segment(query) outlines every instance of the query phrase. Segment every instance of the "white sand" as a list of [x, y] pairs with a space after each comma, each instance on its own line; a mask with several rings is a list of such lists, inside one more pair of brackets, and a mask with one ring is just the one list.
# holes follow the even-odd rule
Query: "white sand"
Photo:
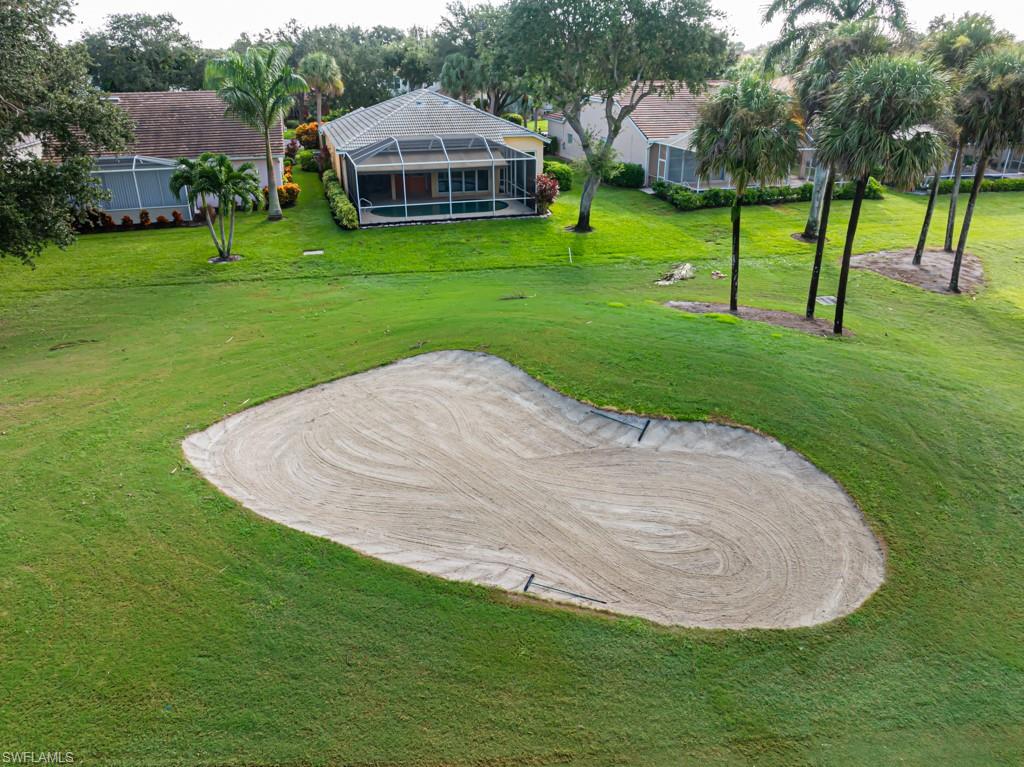
[[[457, 351], [426, 354], [258, 405], [188, 437], [183, 445], [188, 459], [216, 486], [260, 515], [333, 540], [372, 556], [450, 579], [521, 590], [532, 572], [538, 581], [606, 601], [606, 607], [533, 588], [530, 593], [671, 624], [727, 628], [804, 626], [826, 621], [856, 609], [884, 580], [884, 556], [856, 506], [833, 480], [776, 441], [744, 430], [712, 424], [652, 420], [641, 442], [639, 430], [593, 413], [590, 407], [552, 391], [504, 360], [484, 354]], [[639, 426], [647, 419], [627, 417]]]

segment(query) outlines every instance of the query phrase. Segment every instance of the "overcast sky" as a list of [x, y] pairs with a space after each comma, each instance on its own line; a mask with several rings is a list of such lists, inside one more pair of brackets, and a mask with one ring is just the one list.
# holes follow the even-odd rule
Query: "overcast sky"
[[[313, 3], [258, 0], [246, 0], [236, 3], [207, 0], [177, 0], [171, 6], [171, 12], [182, 24], [187, 33], [208, 47], [223, 48], [231, 44], [241, 32], [255, 33], [267, 28], [277, 28], [292, 17], [304, 25], [351, 24], [363, 26], [386, 25], [404, 28], [415, 25], [433, 28], [443, 14], [447, 0], [375, 0], [371, 2]], [[762, 26], [759, 19], [762, 0], [711, 0], [712, 5], [726, 14], [726, 23], [739, 40], [751, 48], [774, 38], [777, 26]], [[60, 30], [60, 37], [65, 40], [77, 39], [82, 30], [100, 27], [106, 15], [113, 13], [156, 12], [151, 4], [130, 0], [78, 0], [75, 25]], [[971, 11], [990, 13], [1001, 26], [1024, 40], [1024, 3], [1019, 0], [978, 0], [967, 5]], [[966, 5], [960, 0], [907, 0], [911, 23], [921, 30], [936, 15], [962, 13]]]

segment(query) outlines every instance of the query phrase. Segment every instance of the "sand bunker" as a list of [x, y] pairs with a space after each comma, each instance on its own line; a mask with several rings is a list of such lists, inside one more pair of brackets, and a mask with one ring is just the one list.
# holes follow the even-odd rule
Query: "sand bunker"
[[529, 593], [672, 624], [727, 628], [807, 626], [852, 612], [883, 582], [884, 556], [856, 506], [834, 481], [776, 441], [745, 430], [713, 424], [653, 420], [602, 412], [552, 391], [502, 359], [483, 354], [453, 351], [423, 355], [258, 405], [186, 438], [185, 455], [215, 486], [263, 516], [336, 541], [375, 557], [439, 576], [521, 591], [529, 579], [600, 600], [604, 605], [532, 586]]

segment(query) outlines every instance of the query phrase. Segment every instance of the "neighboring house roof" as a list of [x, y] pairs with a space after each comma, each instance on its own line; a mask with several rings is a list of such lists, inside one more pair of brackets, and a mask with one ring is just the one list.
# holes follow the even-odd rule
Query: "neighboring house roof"
[[[693, 130], [698, 123], [701, 109], [713, 92], [726, 81], [716, 80], [708, 83], [706, 89], [700, 94], [693, 94], [684, 83], [677, 83], [673, 95], [661, 94], [652, 94], [642, 99], [637, 107], [630, 113], [629, 118], [649, 140], [669, 138]], [[620, 106], [630, 100], [629, 91], [616, 95], [616, 101]], [[548, 119], [563, 122], [565, 118], [563, 113], [555, 112], [548, 115]], [[592, 102], [603, 103], [601, 97], [592, 97]]]
[[[119, 153], [103, 152], [100, 157], [135, 155], [174, 159], [181, 157], [193, 158], [206, 151], [222, 153], [234, 158], [264, 157], [265, 151], [264, 139], [261, 132], [247, 125], [237, 118], [225, 115], [226, 105], [214, 91], [175, 91], [171, 92], [126, 92], [109, 94], [109, 98], [128, 113], [135, 125], [135, 140], [127, 149]], [[284, 154], [283, 124], [279, 121], [277, 129], [271, 131], [271, 151], [274, 156]]]
[[485, 138], [500, 140], [512, 136], [532, 136], [548, 142], [546, 137], [491, 114], [431, 90], [423, 89], [406, 93], [369, 107], [357, 109], [325, 124], [320, 128], [331, 140], [337, 151], [350, 151], [389, 138], [407, 138], [436, 135], [479, 135]]

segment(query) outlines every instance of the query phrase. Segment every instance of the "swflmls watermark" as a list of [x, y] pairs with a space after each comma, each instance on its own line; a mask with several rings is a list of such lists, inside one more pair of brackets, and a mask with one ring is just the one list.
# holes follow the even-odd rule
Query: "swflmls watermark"
[[71, 765], [75, 763], [74, 752], [64, 751], [42, 751], [38, 752], [28, 751], [2, 751], [0, 755], [0, 764], [7, 765]]

